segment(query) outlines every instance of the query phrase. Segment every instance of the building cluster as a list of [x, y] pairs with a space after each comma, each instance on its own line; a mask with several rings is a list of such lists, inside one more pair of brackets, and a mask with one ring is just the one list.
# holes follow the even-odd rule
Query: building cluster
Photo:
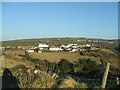
[[0, 50], [17, 49], [26, 50], [28, 52], [36, 52], [51, 51], [66, 51], [71, 52], [84, 51], [93, 50], [97, 50], [100, 48], [96, 48], [93, 44], [82, 44], [84, 45], [78, 44], [72, 44], [57, 46], [51, 46], [45, 43], [41, 43], [37, 46], [12, 46], [0, 47]]
[[5, 47], [0, 47], [0, 50], [5, 50]]
[[83, 45], [73, 44], [64, 45], [58, 46], [50, 46], [46, 44], [41, 43], [36, 47], [32, 48], [34, 49], [30, 49], [26, 50], [29, 52], [33, 52], [38, 51], [36, 52], [50, 51], [63, 51], [74, 52], [81, 51], [94, 50], [98, 50], [98, 48], [96, 48], [92, 45], [88, 44]]
[[83, 51], [92, 50], [96, 50], [99, 48], [95, 48], [93, 45], [87, 44], [82, 45], [78, 44], [72, 44], [57, 46], [51, 46], [47, 44], [43, 43], [41, 43], [37, 46], [12, 46], [0, 47], [0, 50], [11, 49], [18, 49], [25, 50], [29, 52], [36, 52], [51, 51], [65, 51], [72, 52]]
[[77, 39], [79, 40], [74, 40], [72, 41], [83, 42], [96, 43], [115, 43], [113, 41], [101, 40], [96, 40], [84, 39]]

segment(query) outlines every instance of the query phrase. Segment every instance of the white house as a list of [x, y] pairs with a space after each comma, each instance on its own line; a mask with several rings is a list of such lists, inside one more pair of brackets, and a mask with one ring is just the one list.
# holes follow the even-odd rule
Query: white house
[[68, 52], [75, 52], [79, 50], [77, 49], [72, 49], [72, 50]]
[[73, 45], [72, 48], [78, 48], [80, 46], [76, 45]]
[[0, 47], [0, 50], [5, 50], [5, 47]]
[[40, 53], [43, 51], [38, 51]]
[[27, 50], [27, 52], [34, 52], [34, 50]]
[[52, 51], [59, 51], [64, 50], [60, 47], [50, 47], [49, 50]]
[[11, 46], [7, 46], [4, 48], [9, 49], [11, 48]]
[[41, 42], [38, 46], [38, 48], [41, 50], [45, 50], [43, 49], [47, 50], [49, 47], [49, 45], [42, 43]]
[[84, 49], [79, 49], [79, 51], [87, 51]]
[[86, 47], [91, 47], [91, 45], [90, 44], [86, 44]]
[[40, 43], [38, 46], [39, 47], [44, 47], [42, 48], [46, 47], [49, 47], [49, 45]]
[[71, 46], [69, 45], [61, 45], [61, 47], [65, 48], [69, 48]]

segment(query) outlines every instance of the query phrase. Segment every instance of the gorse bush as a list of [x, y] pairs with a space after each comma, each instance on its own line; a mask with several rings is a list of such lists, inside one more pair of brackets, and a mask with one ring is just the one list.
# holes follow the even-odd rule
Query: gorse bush
[[28, 85], [29, 84], [35, 80], [36, 76], [34, 73], [34, 69], [32, 69], [28, 68], [23, 65], [20, 65], [16, 66], [11, 69], [13, 76], [17, 78], [19, 80], [18, 85], [20, 88], [26, 88]]
[[40, 77], [36, 78], [34, 82], [29, 85], [29, 88], [51, 88], [56, 84], [56, 80], [49, 75], [50, 74], [45, 74]]
[[103, 70], [102, 66], [101, 65], [97, 65], [96, 62], [89, 59], [79, 59], [77, 63], [76, 63], [74, 67], [75, 73], [83, 75], [93, 75], [97, 74]]
[[74, 71], [74, 65], [72, 63], [65, 59], [60, 59], [62, 60], [58, 62], [58, 67], [57, 67], [59, 71], [59, 73], [73, 73]]

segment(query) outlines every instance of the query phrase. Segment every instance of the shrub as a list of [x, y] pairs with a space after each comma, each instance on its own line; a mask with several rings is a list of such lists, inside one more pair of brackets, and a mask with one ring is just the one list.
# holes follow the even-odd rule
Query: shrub
[[83, 75], [81, 74], [86, 75], [93, 75], [97, 74], [102, 70], [103, 70], [102, 66], [101, 65], [97, 65], [96, 62], [89, 59], [79, 59], [77, 63], [77, 65], [76, 63], [74, 69], [77, 74], [79, 74]]
[[42, 75], [43, 76], [36, 78], [38, 79], [34, 79], [36, 80], [27, 87], [31, 88], [51, 88], [56, 84], [56, 80], [53, 78], [48, 74], [46, 74]]
[[79, 52], [80, 54], [80, 55], [84, 56], [84, 53], [83, 52]]
[[79, 83], [74, 80], [74, 79], [70, 77], [66, 77], [68, 78], [62, 80], [60, 84], [59, 83], [58, 88], [88, 88], [87, 84], [83, 83]]
[[27, 68], [23, 65], [19, 65], [17, 66], [16, 66], [11, 69], [13, 76], [15, 76], [19, 81], [18, 86], [21, 88], [26, 88], [29, 83], [33, 82], [36, 77], [34, 73], [34, 70], [30, 69], [29, 73], [28, 70], [30, 68]]
[[58, 67], [57, 67], [61, 74], [62, 73], [70, 73], [74, 72], [74, 68], [72, 63], [65, 59], [60, 59], [62, 60], [58, 63]]
[[88, 85], [85, 83], [77, 83], [79, 84], [75, 84], [74, 87], [77, 88], [88, 88]]

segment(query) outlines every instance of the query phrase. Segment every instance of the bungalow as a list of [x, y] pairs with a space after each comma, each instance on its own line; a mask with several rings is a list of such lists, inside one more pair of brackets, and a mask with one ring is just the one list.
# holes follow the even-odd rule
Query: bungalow
[[17, 46], [18, 49], [21, 49], [23, 47], [21, 46]]
[[72, 48], [78, 48], [80, 46], [76, 45], [73, 45]]
[[27, 52], [34, 52], [34, 50], [27, 50]]
[[39, 50], [38, 52], [40, 53], [43, 52]]
[[79, 51], [87, 51], [84, 49], [80, 48]]
[[91, 45], [90, 44], [86, 44], [86, 47], [91, 47]]
[[77, 49], [72, 49], [72, 50], [68, 52], [77, 52], [79, 50]]
[[41, 42], [38, 46], [39, 49], [45, 51], [49, 49], [49, 45], [42, 43]]
[[64, 50], [60, 47], [50, 47], [49, 50], [52, 51], [59, 51]]
[[0, 47], [0, 50], [5, 50], [5, 47]]
[[5, 49], [11, 49], [11, 46], [6, 46]]

